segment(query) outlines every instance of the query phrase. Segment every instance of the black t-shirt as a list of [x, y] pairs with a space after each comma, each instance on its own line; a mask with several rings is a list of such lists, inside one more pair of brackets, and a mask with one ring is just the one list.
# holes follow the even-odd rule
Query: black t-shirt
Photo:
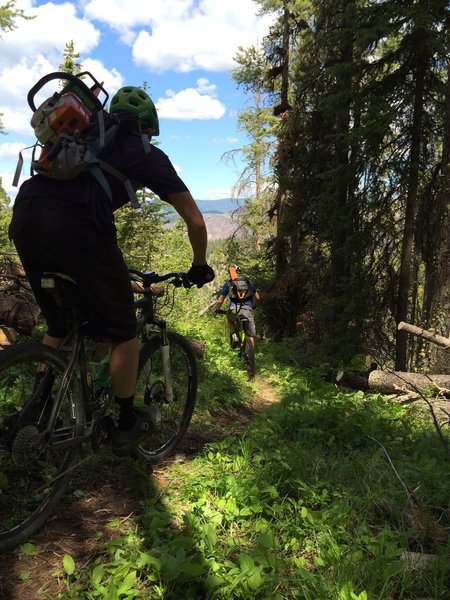
[[[156, 146], [150, 144], [150, 152], [147, 153], [141, 136], [134, 133], [125, 131], [119, 134], [115, 140], [99, 154], [99, 158], [112, 166], [130, 179], [135, 189], [148, 188], [163, 200], [168, 202], [168, 194], [189, 190], [176, 172], [167, 155]], [[22, 184], [15, 201], [15, 210], [25, 200], [31, 198], [49, 198], [76, 203], [84, 203], [89, 205], [89, 216], [99, 229], [110, 228], [113, 221], [113, 212], [130, 201], [123, 183], [116, 177], [104, 172], [111, 189], [113, 201], [112, 205], [105, 191], [91, 174], [84, 173], [69, 181], [62, 181], [39, 175], [35, 175]]]

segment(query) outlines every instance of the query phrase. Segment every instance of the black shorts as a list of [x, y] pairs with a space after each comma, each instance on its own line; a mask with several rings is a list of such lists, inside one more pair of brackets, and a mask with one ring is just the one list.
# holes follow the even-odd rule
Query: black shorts
[[240, 315], [243, 319], [243, 325], [245, 330], [248, 335], [252, 337], [256, 337], [256, 330], [253, 309], [250, 305], [246, 304], [241, 304], [231, 303], [228, 312], [228, 317], [231, 322], [236, 318], [236, 315]]
[[106, 231], [99, 231], [89, 218], [88, 205], [81, 203], [77, 204], [57, 199], [29, 198], [21, 201], [15, 206], [9, 232], [16, 248], [38, 304], [46, 321], [49, 335], [62, 338], [67, 333], [64, 315], [51, 295], [41, 287], [41, 276], [44, 271], [64, 272], [73, 278], [78, 284], [80, 300], [89, 322], [89, 332], [97, 339], [114, 343], [119, 343], [132, 339], [136, 332], [136, 319], [133, 307], [133, 297], [127, 267], [117, 243], [114, 225]]

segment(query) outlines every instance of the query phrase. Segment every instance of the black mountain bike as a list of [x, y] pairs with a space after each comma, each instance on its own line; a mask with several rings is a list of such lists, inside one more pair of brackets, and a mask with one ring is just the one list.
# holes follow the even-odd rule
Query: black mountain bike
[[230, 333], [229, 339], [231, 348], [237, 351], [240, 357], [244, 362], [247, 373], [249, 379], [254, 379], [256, 372], [255, 350], [248, 338], [247, 331], [247, 327], [248, 319], [239, 313], [235, 313], [221, 309], [214, 311], [219, 314], [229, 315], [233, 320], [235, 327], [235, 335]]
[[[43, 283], [67, 310], [70, 332], [58, 351], [39, 343], [20, 343], [0, 352], [0, 551], [12, 548], [31, 537], [44, 524], [61, 500], [75, 468], [90, 458], [90, 452], [80, 459], [80, 448], [90, 445], [93, 452], [99, 452], [109, 441], [114, 422], [114, 404], [106, 358], [99, 363], [95, 355], [98, 347], [86, 334], [86, 322], [76, 303], [77, 287], [75, 282], [63, 274], [49, 273], [44, 276]], [[143, 294], [135, 303], [140, 343], [139, 368], [135, 400], [136, 407], [157, 406], [161, 415], [160, 425], [145, 438], [136, 449], [135, 456], [154, 463], [168, 456], [178, 444], [187, 430], [196, 401], [197, 379], [196, 359], [192, 347], [184, 337], [167, 329], [166, 321], [155, 314], [155, 303], [160, 301], [160, 293], [172, 284], [172, 302], [176, 287], [192, 287], [186, 273], [169, 273], [162, 275], [130, 269], [130, 276]], [[167, 282], [156, 290], [154, 285]]]

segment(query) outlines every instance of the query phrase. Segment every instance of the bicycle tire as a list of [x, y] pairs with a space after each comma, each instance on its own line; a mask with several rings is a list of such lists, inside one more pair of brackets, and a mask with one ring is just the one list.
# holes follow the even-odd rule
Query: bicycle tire
[[160, 409], [161, 417], [161, 424], [143, 440], [137, 448], [135, 453], [137, 457], [153, 463], [168, 457], [178, 445], [185, 434], [190, 422], [195, 405], [197, 393], [197, 370], [195, 354], [188, 341], [182, 336], [174, 332], [168, 332], [170, 348], [170, 362], [174, 393], [174, 398], [172, 402], [168, 400], [165, 388], [162, 368], [161, 351], [161, 338], [157, 336], [152, 337], [140, 350], [139, 368], [135, 400], [135, 407], [139, 407], [155, 405]]
[[243, 353], [247, 372], [248, 378], [251, 380], [255, 378], [256, 372], [256, 363], [254, 346], [250, 342], [246, 336], [243, 343]]
[[[0, 550], [8, 550], [31, 538], [45, 523], [60, 501], [70, 480], [71, 471], [79, 446], [70, 440], [79, 436], [84, 426], [84, 416], [79, 383], [74, 380], [67, 383], [53, 431], [45, 433], [52, 406], [61, 384], [61, 378], [65, 368], [63, 357], [56, 350], [39, 343], [16, 344], [0, 352]], [[41, 395], [47, 399], [37, 406], [37, 393], [33, 392], [37, 365], [45, 365], [51, 374], [49, 389]]]

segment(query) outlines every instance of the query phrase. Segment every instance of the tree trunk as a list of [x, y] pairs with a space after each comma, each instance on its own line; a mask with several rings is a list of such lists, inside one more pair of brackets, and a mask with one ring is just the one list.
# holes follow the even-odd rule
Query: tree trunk
[[369, 373], [357, 372], [348, 372], [340, 371], [336, 378], [336, 382], [340, 385], [354, 389], [361, 390], [371, 393], [378, 393], [386, 395], [407, 392], [423, 393], [430, 392], [434, 395], [440, 394], [450, 398], [450, 375], [442, 374], [433, 374], [427, 375], [419, 373], [392, 372], [379, 370], [375, 370]]
[[[446, 350], [450, 350], [450, 338], [444, 337], [424, 329], [405, 322], [400, 322], [398, 325], [398, 329], [402, 329], [410, 333], [415, 336], [420, 337]], [[447, 359], [448, 362], [448, 356]]]
[[[349, 198], [353, 190], [352, 185], [353, 181], [349, 177], [349, 163], [351, 147], [348, 140], [350, 130], [352, 98], [353, 83], [351, 71], [348, 66], [353, 63], [353, 40], [340, 40], [340, 46], [336, 50], [337, 55], [336, 64], [346, 66], [347, 70], [337, 79], [336, 94], [345, 97], [336, 111], [336, 135], [334, 144], [336, 155], [336, 171], [340, 173], [336, 178], [335, 186], [336, 186], [333, 211], [333, 217], [330, 221], [332, 234], [331, 239], [330, 268], [330, 287], [332, 298], [336, 300], [342, 293], [343, 285], [348, 275], [350, 259], [348, 254], [344, 252], [344, 247], [351, 230], [352, 217], [349, 205]], [[331, 337], [335, 339], [340, 338], [341, 330], [347, 330], [347, 323], [342, 323], [341, 308], [335, 303], [332, 307], [331, 321], [329, 326], [333, 329]], [[339, 24], [343, 31], [347, 31], [349, 27], [347, 20], [348, 7], [354, 4], [353, 0], [342, 0], [340, 8], [342, 22]]]
[[[420, 152], [422, 144], [422, 126], [424, 110], [424, 100], [425, 78], [427, 70], [428, 54], [428, 43], [426, 31], [422, 29], [417, 31], [416, 55], [414, 104], [413, 106], [408, 183], [403, 232], [396, 312], [396, 323], [408, 320], [409, 297], [411, 289], [412, 261], [414, 237], [414, 225], [418, 201], [418, 188], [420, 165]], [[398, 371], [407, 371], [407, 357], [408, 353], [407, 334], [402, 330], [396, 330], [395, 367]]]
[[[450, 63], [447, 70], [447, 89], [443, 139], [442, 164], [438, 179], [436, 195], [432, 208], [433, 222], [433, 230], [428, 234], [434, 245], [424, 256], [426, 267], [425, 305], [426, 326], [445, 336], [450, 336], [450, 196]], [[448, 356], [437, 348], [432, 348], [429, 354], [428, 366], [433, 372], [450, 372], [450, 362]]]

